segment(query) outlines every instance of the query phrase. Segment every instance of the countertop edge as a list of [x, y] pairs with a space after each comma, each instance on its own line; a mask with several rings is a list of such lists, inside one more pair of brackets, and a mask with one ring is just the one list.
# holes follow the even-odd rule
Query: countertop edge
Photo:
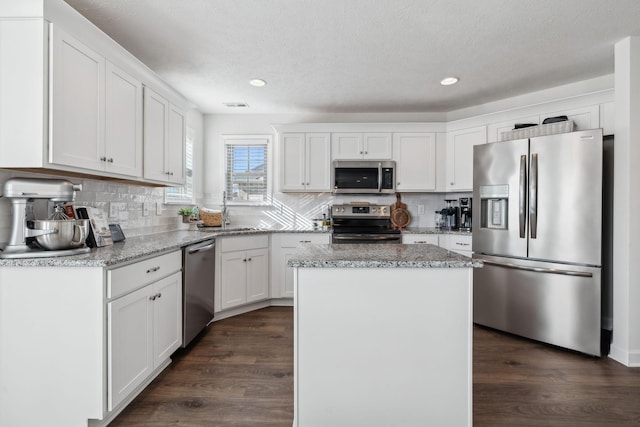
[[[186, 246], [214, 238], [266, 234], [289, 233], [307, 233], [330, 234], [332, 230], [310, 229], [265, 229], [250, 227], [242, 227], [225, 229], [214, 227], [203, 227], [197, 231], [177, 230], [148, 235], [131, 237], [124, 241], [115, 243], [111, 246], [100, 248], [92, 248], [90, 252], [86, 254], [53, 257], [31, 258], [0, 258], [0, 268], [7, 267], [72, 267], [109, 268], [120, 264], [124, 264], [161, 254], [181, 249]], [[433, 228], [402, 229], [402, 234], [459, 234], [472, 236], [470, 232], [462, 231], [438, 230]], [[406, 263], [395, 267], [421, 268], [421, 265], [409, 265], [413, 263]]]

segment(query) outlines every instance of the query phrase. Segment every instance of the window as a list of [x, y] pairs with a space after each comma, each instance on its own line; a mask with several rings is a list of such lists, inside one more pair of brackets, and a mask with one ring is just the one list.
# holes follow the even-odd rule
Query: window
[[185, 173], [186, 177], [184, 186], [178, 187], [169, 187], [165, 189], [165, 203], [172, 204], [195, 204], [195, 198], [194, 184], [193, 161], [194, 139], [194, 130], [188, 126], [186, 129], [185, 154]]
[[225, 182], [226, 200], [231, 203], [264, 205], [270, 203], [270, 152], [269, 148], [271, 136], [224, 136], [225, 166]]

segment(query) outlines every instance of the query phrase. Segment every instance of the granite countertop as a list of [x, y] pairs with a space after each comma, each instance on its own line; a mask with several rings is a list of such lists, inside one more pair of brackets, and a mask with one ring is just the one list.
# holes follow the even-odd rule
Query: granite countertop
[[433, 245], [381, 244], [334, 244], [330, 245], [307, 245], [297, 249], [297, 253], [288, 260], [288, 266], [295, 267], [326, 268], [458, 268], [473, 268], [483, 266], [482, 262]]
[[86, 254], [39, 258], [28, 258], [0, 259], [0, 267], [108, 267], [142, 258], [148, 256], [181, 249], [182, 247], [216, 237], [250, 235], [270, 233], [321, 233], [326, 231], [315, 229], [261, 229], [253, 227], [205, 227], [196, 231], [178, 230], [143, 236], [129, 237], [124, 241], [100, 248], [93, 248]]
[[[213, 238], [227, 236], [237, 236], [270, 233], [331, 233], [321, 229], [301, 228], [271, 228], [263, 229], [255, 227], [247, 227], [239, 226], [226, 228], [216, 227], [203, 227], [196, 231], [178, 230], [143, 236], [129, 237], [125, 241], [115, 243], [111, 246], [91, 249], [88, 253], [77, 255], [37, 258], [0, 259], [0, 267], [38, 267], [42, 266], [63, 267], [108, 267], [145, 257], [179, 249], [185, 246]], [[433, 228], [409, 228], [402, 233], [429, 234], [460, 234], [471, 235], [471, 232], [463, 232], [440, 230]]]

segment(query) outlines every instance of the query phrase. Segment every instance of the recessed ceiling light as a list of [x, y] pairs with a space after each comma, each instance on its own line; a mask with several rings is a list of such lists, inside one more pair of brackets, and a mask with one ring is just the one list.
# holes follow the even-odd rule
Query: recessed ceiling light
[[458, 82], [460, 80], [456, 77], [447, 77], [443, 79], [442, 79], [440, 83], [442, 85], [449, 86], [447, 85], [452, 85]]
[[261, 79], [253, 79], [249, 81], [249, 84], [256, 87], [262, 87], [266, 85], [266, 81]]

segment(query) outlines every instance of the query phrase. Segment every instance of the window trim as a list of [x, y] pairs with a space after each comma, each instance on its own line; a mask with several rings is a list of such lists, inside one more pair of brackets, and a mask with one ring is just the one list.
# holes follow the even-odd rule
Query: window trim
[[273, 135], [269, 134], [243, 134], [239, 135], [233, 134], [223, 134], [221, 148], [222, 153], [221, 158], [222, 168], [221, 166], [222, 175], [221, 179], [222, 185], [222, 192], [226, 191], [227, 185], [227, 145], [262, 145], [266, 139], [267, 151], [267, 201], [263, 202], [247, 201], [226, 201], [227, 206], [271, 206], [273, 203], [273, 177], [274, 173], [273, 156]]

